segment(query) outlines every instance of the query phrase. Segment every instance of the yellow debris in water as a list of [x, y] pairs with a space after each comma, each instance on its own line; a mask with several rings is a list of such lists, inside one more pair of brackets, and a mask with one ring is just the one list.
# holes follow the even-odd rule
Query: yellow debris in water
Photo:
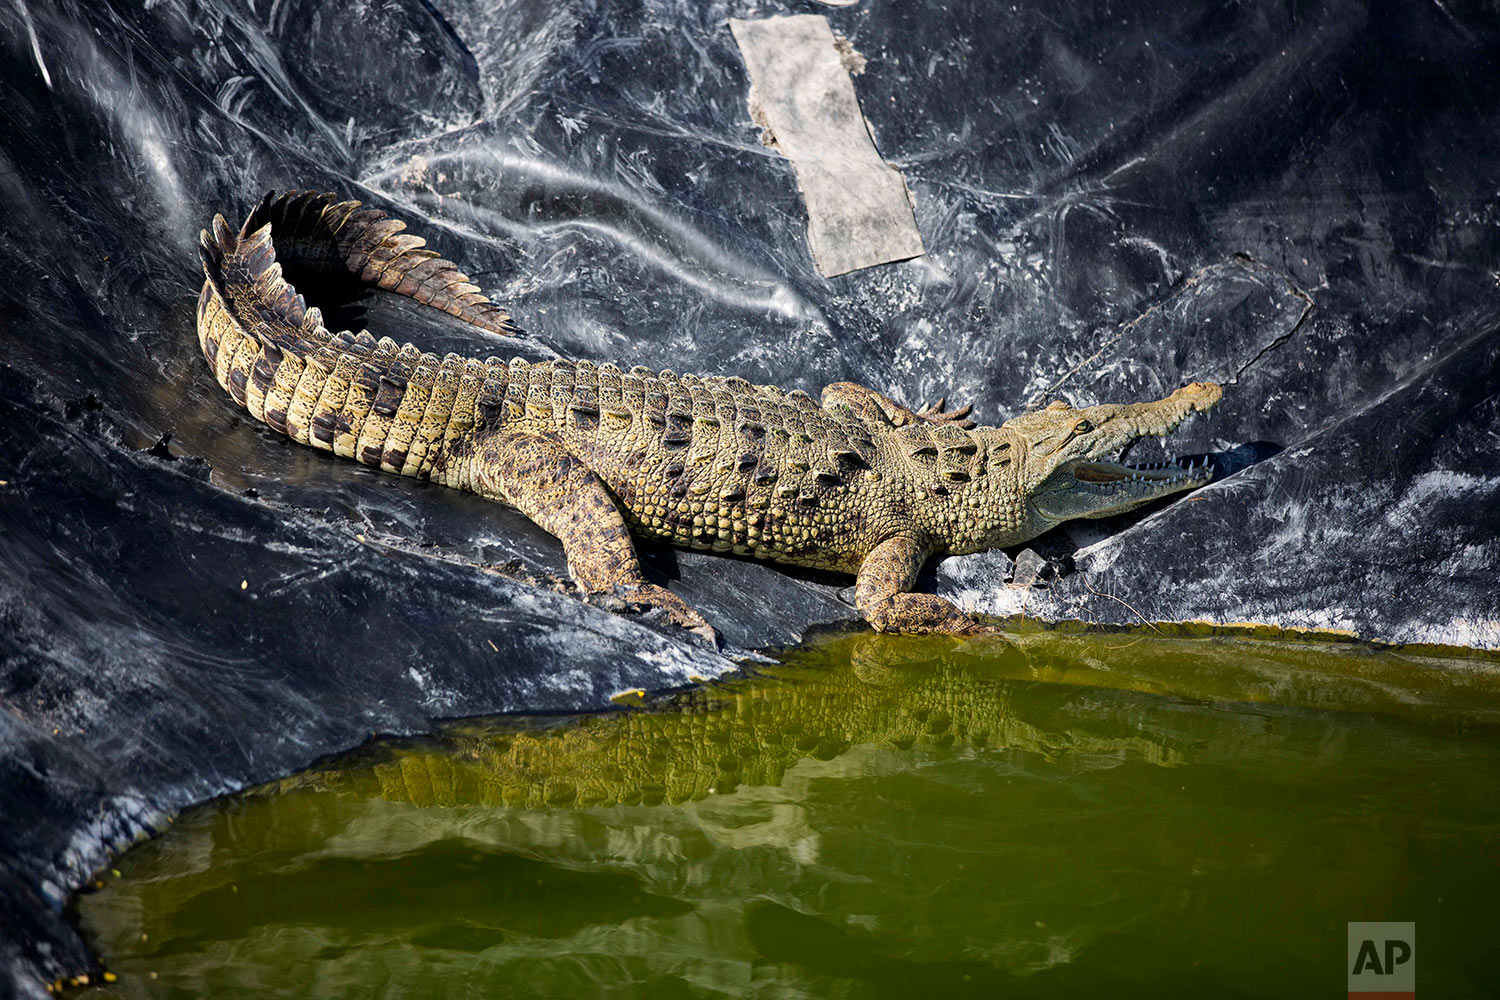
[[248, 580], [242, 580], [241, 585], [241, 590], [246, 590], [248, 587]]
[[118, 976], [111, 972], [105, 971], [102, 977], [105, 982], [110, 983], [118, 981]]

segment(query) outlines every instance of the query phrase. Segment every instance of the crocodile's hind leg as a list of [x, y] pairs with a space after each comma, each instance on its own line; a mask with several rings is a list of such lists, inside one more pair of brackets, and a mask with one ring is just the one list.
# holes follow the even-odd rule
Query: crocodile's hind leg
[[866, 557], [858, 573], [855, 593], [857, 606], [876, 632], [969, 634], [983, 630], [979, 623], [945, 599], [932, 594], [909, 592], [929, 554], [925, 547], [912, 538], [897, 536], [878, 544]]
[[974, 421], [967, 419], [972, 407], [966, 406], [950, 411], [945, 411], [946, 397], [920, 411], [915, 411], [866, 386], [851, 382], [837, 382], [824, 387], [820, 401], [825, 408], [841, 405], [848, 407], [855, 415], [866, 422], [900, 427], [921, 421], [933, 423], [952, 423], [965, 428], [974, 428]]
[[915, 415], [931, 423], [950, 423], [966, 429], [973, 429], [977, 422], [970, 418], [972, 408], [971, 404], [951, 410], [946, 410], [947, 402], [947, 396], [939, 398], [935, 403], [930, 403]]
[[599, 477], [555, 435], [547, 432], [494, 430], [480, 435], [474, 443], [473, 481], [476, 491], [512, 505], [562, 542], [571, 576], [584, 592], [599, 594], [612, 593], [633, 604], [662, 608], [674, 623], [717, 642], [717, 634], [701, 615], [672, 593], [645, 580], [628, 529], [614, 500]]

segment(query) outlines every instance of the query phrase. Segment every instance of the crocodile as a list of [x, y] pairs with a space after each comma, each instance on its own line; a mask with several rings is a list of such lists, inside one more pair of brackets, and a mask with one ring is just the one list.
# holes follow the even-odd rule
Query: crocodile
[[293, 191], [264, 197], [237, 232], [219, 214], [199, 241], [205, 279], [196, 309], [199, 344], [220, 385], [255, 418], [294, 440], [385, 470], [467, 490], [514, 507], [561, 541], [571, 578], [587, 594], [613, 594], [635, 608], [661, 608], [674, 624], [717, 638], [704, 618], [673, 592], [647, 581], [633, 547], [635, 538], [856, 576], [855, 605], [875, 631], [968, 634], [983, 629], [979, 621], [942, 597], [912, 590], [928, 558], [1020, 544], [1069, 519], [1109, 516], [1211, 481], [1211, 462], [1128, 465], [1112, 460], [1141, 437], [1167, 435], [1190, 414], [1210, 409], [1222, 395], [1215, 382], [1193, 382], [1156, 401], [1076, 407], [1060, 400], [996, 426], [977, 426], [968, 407], [948, 409], [944, 399], [917, 411], [856, 382], [834, 382], [818, 398], [729, 376], [684, 374], [592, 361], [443, 357], [363, 331], [329, 330], [322, 313], [293, 283], [377, 289], [404, 295], [495, 335], [517, 333], [507, 313], [400, 221], [331, 193]]

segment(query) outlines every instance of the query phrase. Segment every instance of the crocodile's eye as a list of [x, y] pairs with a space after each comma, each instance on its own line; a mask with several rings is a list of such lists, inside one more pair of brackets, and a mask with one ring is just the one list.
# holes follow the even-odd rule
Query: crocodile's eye
[[1077, 423], [1073, 429], [1073, 435], [1079, 435], [1091, 432], [1094, 428], [1091, 422], [1086, 419], [1082, 419]]

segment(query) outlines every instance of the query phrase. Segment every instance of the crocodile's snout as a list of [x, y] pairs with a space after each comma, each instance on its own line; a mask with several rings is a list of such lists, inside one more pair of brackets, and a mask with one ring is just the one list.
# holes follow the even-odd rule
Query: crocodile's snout
[[1120, 513], [1160, 497], [1206, 485], [1213, 477], [1213, 465], [1207, 458], [1127, 465], [1122, 458], [1134, 443], [1144, 437], [1163, 437], [1175, 431], [1188, 416], [1210, 410], [1222, 400], [1222, 386], [1212, 382], [1193, 382], [1158, 400], [1129, 404], [1110, 404], [1078, 409], [1059, 403], [1006, 425], [1031, 435], [1037, 465], [1031, 501], [1034, 511], [1045, 521], [1056, 523], [1075, 518], [1098, 518]]

